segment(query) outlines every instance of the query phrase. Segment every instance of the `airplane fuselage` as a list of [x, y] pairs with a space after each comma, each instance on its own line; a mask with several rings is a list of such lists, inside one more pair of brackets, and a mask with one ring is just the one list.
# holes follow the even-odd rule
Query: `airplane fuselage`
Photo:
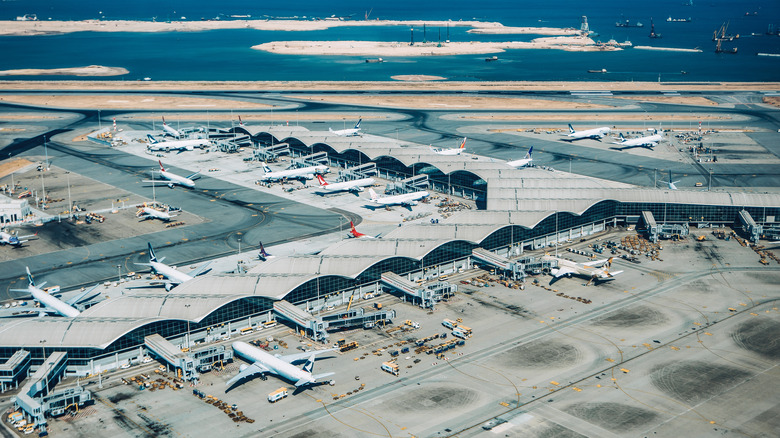
[[294, 383], [302, 381], [314, 384], [315, 380], [312, 374], [261, 350], [241, 341], [237, 341], [232, 344], [234, 351], [243, 358], [252, 363], [257, 363], [268, 369], [270, 373], [276, 374], [284, 379]]
[[360, 179], [349, 181], [334, 183], [328, 183], [325, 185], [321, 185], [318, 189], [332, 192], [345, 191], [362, 191], [362, 188], [373, 185], [376, 181], [372, 178], [364, 178]]
[[188, 178], [177, 175], [170, 172], [164, 171], [160, 171], [160, 175], [164, 178], [169, 181], [173, 184], [179, 185], [190, 188], [193, 188], [195, 185], [194, 181]]
[[267, 172], [261, 177], [261, 181], [278, 181], [284, 179], [299, 179], [297, 178], [313, 179], [315, 174], [320, 173], [327, 173], [329, 170], [327, 166], [308, 166], [310, 167]]
[[31, 285], [27, 287], [29, 292], [32, 295], [33, 299], [37, 301], [45, 307], [55, 311], [62, 316], [69, 317], [77, 317], [80, 313], [78, 310], [57, 298], [49, 294], [37, 287]]
[[176, 284], [181, 284], [194, 278], [189, 275], [183, 273], [179, 271], [175, 268], [167, 265], [163, 263], [154, 261], [150, 261], [149, 265], [151, 266], [155, 273], [165, 276], [171, 283]]
[[420, 191], [412, 193], [397, 195], [382, 197], [378, 197], [375, 199], [370, 200], [376, 204], [388, 206], [393, 205], [417, 205], [417, 201], [426, 197], [429, 196], [429, 192], [425, 191]]

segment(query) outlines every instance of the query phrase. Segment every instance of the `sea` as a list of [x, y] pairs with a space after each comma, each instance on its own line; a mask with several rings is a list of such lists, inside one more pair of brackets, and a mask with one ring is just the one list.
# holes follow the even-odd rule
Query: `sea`
[[[467, 33], [468, 28], [430, 26], [410, 28], [405, 26], [338, 27], [322, 31], [297, 31], [223, 30], [199, 32], [127, 33], [80, 32], [60, 35], [0, 37], [0, 70], [32, 68], [45, 69], [97, 65], [127, 68], [127, 75], [101, 78], [107, 80], [249, 81], [386, 81], [397, 75], [438, 75], [452, 81], [650, 81], [677, 82], [722, 81], [780, 81], [780, 56], [761, 56], [757, 53], [780, 54], [780, 36], [767, 34], [780, 29], [780, 0], [679, 0], [586, 2], [567, 0], [530, 1], [524, 0], [460, 0], [434, 1], [396, 0], [391, 2], [298, 0], [283, 2], [193, 0], [112, 2], [92, 0], [68, 1], [42, 0], [0, 0], [0, 20], [11, 20], [26, 14], [36, 14], [39, 20], [139, 20], [148, 21], [266, 19], [319, 19], [462, 20], [497, 21], [507, 26], [580, 27], [584, 16], [596, 40], [631, 41], [633, 45], [701, 49], [701, 53], [657, 51], [630, 49], [614, 52], [569, 52], [558, 50], [521, 49], [486, 55], [407, 57], [384, 57], [383, 63], [366, 63], [365, 56], [302, 56], [271, 54], [250, 47], [270, 41], [305, 40], [329, 40], [410, 41], [413, 32], [415, 41], [528, 41], [540, 35], [477, 35]], [[713, 33], [727, 23], [727, 32], [740, 38], [722, 43], [725, 50], [738, 49], [737, 53], [716, 53]], [[5, 76], [6, 79], [49, 79], [90, 80], [95, 78], [63, 76]], [[642, 22], [643, 27], [616, 27], [617, 21], [633, 23]], [[651, 19], [660, 38], [650, 38]], [[497, 61], [485, 61], [495, 54]], [[607, 73], [588, 73], [604, 69]], [[670, 18], [690, 21], [666, 21]]]

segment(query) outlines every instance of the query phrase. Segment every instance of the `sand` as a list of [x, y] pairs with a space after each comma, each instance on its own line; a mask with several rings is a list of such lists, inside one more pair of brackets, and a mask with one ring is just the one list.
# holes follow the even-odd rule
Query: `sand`
[[562, 35], [573, 35], [572, 29], [505, 27], [500, 23], [472, 21], [370, 20], [329, 20], [223, 20], [155, 22], [118, 20], [114, 21], [96, 20], [68, 21], [0, 21], [0, 35], [28, 36], [58, 34], [87, 31], [96, 32], [193, 32], [226, 29], [251, 29], [271, 31], [309, 31], [324, 30], [336, 27], [385, 26], [421, 27], [425, 24], [429, 29], [449, 27], [471, 27], [484, 33]]
[[73, 76], [115, 76], [124, 75], [130, 73], [127, 69], [119, 67], [111, 67], [95, 65], [90, 66], [65, 68], [45, 69], [26, 69], [0, 70], [0, 76], [18, 76], [23, 75], [27, 76], [38, 75], [50, 75]]
[[614, 98], [641, 101], [678, 104], [705, 106], [718, 106], [718, 103], [704, 97], [696, 96], [647, 96], [633, 95], [631, 96], [611, 96]]
[[573, 28], [560, 28], [538, 27], [516, 27], [496, 26], [494, 27], [482, 27], [469, 30], [468, 33], [497, 35], [502, 34], [525, 34], [548, 35], [577, 35], [582, 34], [580, 30]]
[[774, 96], [767, 96], [763, 97], [763, 103], [764, 103], [775, 106], [780, 107], [780, 97]]
[[0, 101], [37, 106], [47, 106], [67, 108], [94, 109], [157, 109], [164, 110], [187, 109], [264, 109], [271, 108], [271, 105], [244, 101], [227, 99], [201, 98], [178, 96], [137, 95], [133, 94], [129, 95], [120, 94], [114, 95], [87, 95], [55, 94], [15, 95], [5, 94], [0, 97]]
[[594, 41], [590, 38], [578, 36], [541, 37], [528, 42], [471, 42], [431, 43], [417, 43], [413, 45], [405, 42], [357, 41], [275, 41], [253, 46], [253, 49], [279, 54], [294, 55], [328, 55], [351, 56], [406, 57], [427, 56], [445, 56], [501, 53], [508, 49], [555, 49], [569, 51], [611, 51], [622, 50], [621, 48], [608, 46], [596, 46]]
[[0, 164], [0, 178], [1, 178], [16, 172], [23, 168], [33, 164], [33, 162], [26, 159], [20, 159], [7, 160], [3, 160]]
[[447, 78], [439, 76], [423, 75], [398, 75], [390, 77], [392, 79], [402, 81], [435, 81], [446, 80]]
[[8, 81], [0, 81], [0, 89], [29, 91], [42, 90], [83, 91], [120, 91], [124, 90], [156, 92], [205, 90], [216, 91], [267, 91], [282, 92], [292, 90], [319, 90], [351, 92], [372, 90], [393, 91], [537, 91], [693, 91], [764, 91], [768, 89], [780, 89], [780, 82], [609, 82], [585, 81], [581, 82], [523, 81], [480, 82], [468, 81], [437, 82], [433, 81], [417, 82], [375, 81], [95, 81]]
[[498, 110], [559, 109], [607, 109], [612, 107], [605, 105], [592, 104], [578, 101], [562, 101], [524, 98], [506, 97], [461, 96], [451, 95], [434, 96], [426, 95], [376, 95], [372, 96], [358, 95], [312, 95], [308, 96], [288, 96], [292, 98], [321, 101], [344, 104], [368, 105], [382, 107], [429, 109], [494, 109]]
[[640, 114], [610, 113], [563, 114], [551, 114], [538, 113], [534, 114], [517, 114], [495, 115], [459, 115], [458, 119], [471, 120], [504, 121], [510, 122], [513, 121], [559, 121], [563, 122], [570, 121], [602, 121], [608, 123], [614, 121], [664, 121], [672, 119], [674, 121], [725, 120], [730, 120], [731, 116], [726, 116], [693, 114], [689, 115], [675, 114], [660, 114], [656, 113]]

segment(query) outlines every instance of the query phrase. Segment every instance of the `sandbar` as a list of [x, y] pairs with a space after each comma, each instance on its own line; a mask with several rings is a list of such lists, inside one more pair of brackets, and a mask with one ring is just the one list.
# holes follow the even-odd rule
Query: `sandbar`
[[643, 101], [664, 103], [681, 104], [703, 106], [718, 106], [718, 103], [705, 97], [697, 96], [654, 96], [648, 95], [646, 96], [636, 95], [630, 96], [611, 96], [614, 98], [638, 101]]
[[48, 21], [0, 21], [0, 36], [28, 36], [61, 34], [77, 32], [194, 32], [216, 30], [239, 29], [251, 29], [269, 31], [311, 31], [324, 30], [335, 27], [382, 26], [431, 27], [446, 27], [502, 28], [501, 23], [472, 21], [373, 20], [215, 20], [158, 22], [150, 21], [112, 20]]
[[118, 76], [130, 73], [127, 69], [120, 67], [111, 67], [95, 65], [90, 66], [47, 69], [24, 69], [0, 70], [0, 76], [26, 76], [47, 75], [70, 76]]
[[468, 33], [497, 35], [504, 34], [525, 34], [548, 35], [578, 35], [582, 33], [580, 30], [573, 28], [561, 28], [539, 27], [520, 27], [498, 26], [491, 27], [478, 27], [467, 31]]
[[606, 105], [595, 104], [578, 101], [567, 101], [511, 97], [464, 96], [458, 95], [419, 95], [409, 94], [401, 96], [380, 94], [371, 96], [363, 95], [323, 95], [289, 96], [296, 99], [345, 104], [364, 105], [369, 105], [373, 107], [385, 107], [404, 108], [464, 110], [473, 109], [519, 110], [538, 109], [609, 109], [614, 107]]
[[411, 44], [404, 42], [359, 41], [276, 41], [252, 46], [252, 48], [278, 54], [295, 55], [321, 55], [403, 57], [428, 56], [445, 56], [499, 53], [509, 49], [555, 49], [569, 51], [609, 51], [622, 50], [621, 48], [609, 46], [597, 46], [593, 40], [587, 37], [577, 36], [569, 36], [536, 38], [530, 42], [465, 42]]
[[21, 104], [37, 106], [48, 106], [64, 108], [135, 109], [154, 109], [169, 110], [182, 109], [261, 109], [272, 108], [266, 104], [230, 99], [204, 98], [180, 96], [141, 95], [133, 94], [124, 95], [120, 94], [116, 95], [99, 94], [95, 95], [48, 94], [16, 95], [5, 94], [0, 96], [0, 101]]
[[446, 80], [447, 78], [439, 76], [425, 75], [398, 75], [390, 77], [391, 79], [401, 81], [437, 81]]

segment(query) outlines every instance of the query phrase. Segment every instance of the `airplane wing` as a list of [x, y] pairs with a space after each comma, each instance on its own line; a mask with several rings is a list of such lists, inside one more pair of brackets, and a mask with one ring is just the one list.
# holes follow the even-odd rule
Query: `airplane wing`
[[158, 184], [163, 185], [174, 184], [176, 183], [173, 183], [169, 180], [142, 180], [143, 183]]
[[206, 268], [211, 264], [211, 261], [204, 263], [200, 266], [189, 273], [187, 274], [193, 277], [195, 277], [202, 274], [202, 273], [206, 272]]
[[559, 278], [562, 276], [576, 273], [576, 271], [570, 268], [565, 267], [563, 268], [559, 268], [561, 269], [551, 271], [553, 275], [555, 278]]
[[338, 349], [332, 348], [334, 349], [329, 349], [312, 351], [281, 356], [281, 355], [275, 356], [279, 359], [292, 364], [303, 360], [307, 360], [313, 356], [314, 356], [328, 352], [335, 351]]
[[82, 301], [86, 301], [98, 294], [86, 297], [91, 293], [100, 285], [96, 285], [91, 288], [86, 290], [82, 293], [64, 302], [70, 306], [72, 306]]
[[200, 178], [199, 173], [200, 175], [200, 171], [198, 171], [186, 177], [188, 179], [195, 179]]
[[585, 267], [599, 267], [608, 262], [610, 260], [608, 259], [603, 259], [601, 260], [597, 260], [586, 264], [584, 265], [588, 265]]
[[236, 375], [227, 382], [226, 386], [229, 387], [238, 381], [258, 373], [270, 373], [271, 370], [257, 363], [253, 363], [255, 364], [250, 365]]

